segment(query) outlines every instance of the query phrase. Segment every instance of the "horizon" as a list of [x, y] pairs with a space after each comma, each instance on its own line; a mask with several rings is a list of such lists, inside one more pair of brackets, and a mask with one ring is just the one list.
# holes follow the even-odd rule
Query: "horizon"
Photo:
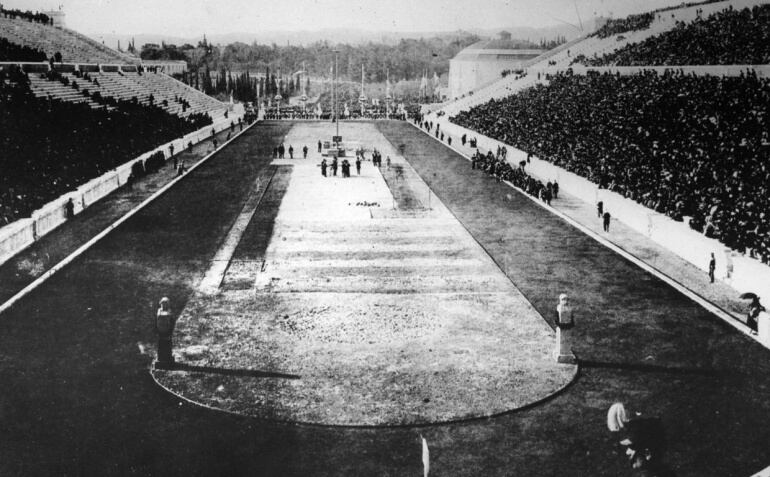
[[466, 3], [458, 0], [425, 0], [419, 4], [405, 0], [395, 0], [386, 4], [373, 0], [361, 0], [353, 4], [336, 0], [294, 0], [267, 5], [257, 5], [247, 0], [214, 1], [210, 0], [168, 0], [161, 3], [150, 0], [136, 0], [130, 3], [116, 0], [40, 0], [31, 5], [29, 0], [4, 0], [3, 8], [38, 11], [56, 10], [62, 4], [67, 27], [87, 35], [164, 36], [189, 39], [232, 34], [255, 35], [297, 33], [347, 29], [390, 34], [449, 33], [457, 31], [490, 30], [508, 28], [542, 28], [570, 26], [577, 30], [580, 24], [596, 17], [620, 17], [680, 4], [682, 0], [547, 0], [536, 2], [521, 0], [477, 0], [470, 9]]

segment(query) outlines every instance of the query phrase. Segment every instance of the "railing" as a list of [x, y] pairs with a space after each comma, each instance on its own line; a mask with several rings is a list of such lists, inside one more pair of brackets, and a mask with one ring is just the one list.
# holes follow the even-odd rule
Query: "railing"
[[0, 265], [33, 243], [39, 238], [58, 227], [66, 221], [64, 209], [68, 200], [72, 198], [75, 215], [81, 212], [87, 207], [103, 198], [118, 188], [125, 184], [130, 174], [133, 163], [139, 160], [145, 160], [158, 151], [163, 152], [164, 156], [169, 157], [169, 147], [173, 145], [174, 151], [181, 152], [191, 142], [195, 144], [210, 137], [212, 128], [217, 133], [229, 128], [231, 123], [237, 123], [240, 114], [231, 114], [229, 118], [224, 118], [210, 125], [183, 137], [169, 142], [143, 154], [108, 172], [82, 185], [75, 191], [66, 194], [50, 202], [32, 213], [31, 217], [18, 220], [0, 229]]

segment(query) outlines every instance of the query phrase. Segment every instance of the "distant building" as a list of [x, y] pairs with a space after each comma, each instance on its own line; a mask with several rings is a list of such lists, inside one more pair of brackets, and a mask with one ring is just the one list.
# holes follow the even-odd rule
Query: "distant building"
[[449, 78], [449, 95], [450, 99], [458, 98], [472, 90], [498, 79], [502, 78], [502, 72], [506, 70], [514, 70], [521, 67], [523, 63], [542, 54], [546, 50], [536, 49], [521, 49], [516, 41], [511, 40], [511, 33], [504, 31], [499, 34], [499, 39], [479, 41], [462, 50], [450, 61]]
[[170, 75], [186, 73], [187, 69], [187, 62], [180, 60], [176, 61], [172, 60], [142, 60], [142, 65], [146, 67], [155, 67], [160, 72]]

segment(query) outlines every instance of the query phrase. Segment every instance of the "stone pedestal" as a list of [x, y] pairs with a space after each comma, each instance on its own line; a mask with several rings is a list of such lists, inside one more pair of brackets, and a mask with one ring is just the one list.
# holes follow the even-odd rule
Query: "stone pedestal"
[[576, 364], [576, 358], [572, 351], [572, 329], [568, 329], [556, 328], [556, 348], [554, 352], [554, 358], [559, 363]]
[[766, 347], [770, 347], [770, 314], [763, 312], [759, 314], [757, 319], [758, 323], [758, 338], [761, 343]]

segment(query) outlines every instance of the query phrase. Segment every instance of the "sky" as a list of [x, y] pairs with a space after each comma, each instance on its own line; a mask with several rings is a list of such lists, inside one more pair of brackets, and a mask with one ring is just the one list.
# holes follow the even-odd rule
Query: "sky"
[[597, 15], [619, 17], [681, 3], [680, 0], [201, 0], [0, 0], [4, 8], [40, 11], [63, 7], [68, 27], [85, 34], [110, 33], [127, 35], [158, 34], [180, 37], [198, 37], [201, 33], [220, 34], [242, 32], [319, 30], [329, 28], [354, 28], [373, 31], [408, 32], [444, 31], [480, 28], [487, 29], [516, 26], [541, 27], [567, 23], [576, 24]]

